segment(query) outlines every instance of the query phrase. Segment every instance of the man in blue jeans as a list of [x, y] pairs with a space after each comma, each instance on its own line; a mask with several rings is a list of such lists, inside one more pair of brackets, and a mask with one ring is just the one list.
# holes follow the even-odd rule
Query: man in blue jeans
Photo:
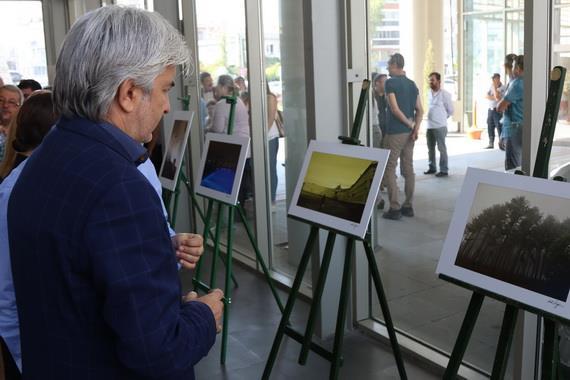
[[[430, 90], [428, 94], [428, 99], [429, 105], [426, 136], [427, 140], [429, 167], [423, 174], [435, 174], [436, 177], [444, 177], [448, 176], [448, 155], [445, 140], [447, 133], [447, 120], [453, 113], [453, 106], [450, 93], [441, 88], [441, 75], [437, 72], [432, 72], [429, 76], [429, 82]], [[437, 172], [436, 155], [435, 150], [436, 144], [440, 154], [439, 167], [439, 172]]]
[[516, 77], [510, 83], [503, 99], [497, 104], [497, 112], [503, 112], [503, 127], [501, 137], [501, 142], [505, 148], [505, 170], [515, 169], [521, 165], [522, 149], [522, 130], [524, 103], [523, 94], [524, 96], [524, 83], [523, 79], [524, 69], [524, 60], [523, 54], [515, 57], [513, 73]]

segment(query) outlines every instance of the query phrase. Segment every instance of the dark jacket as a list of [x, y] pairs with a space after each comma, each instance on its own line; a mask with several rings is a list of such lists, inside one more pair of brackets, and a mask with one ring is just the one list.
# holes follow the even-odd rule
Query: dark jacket
[[24, 379], [194, 379], [193, 365], [206, 355], [215, 340], [216, 330], [213, 315], [208, 306], [198, 302], [182, 303], [175, 257], [158, 195], [136, 167], [144, 150], [138, 143], [110, 124], [96, 124], [83, 119], [66, 120], [62, 119], [30, 158], [13, 190], [8, 207], [9, 243], [21, 331], [23, 374]]

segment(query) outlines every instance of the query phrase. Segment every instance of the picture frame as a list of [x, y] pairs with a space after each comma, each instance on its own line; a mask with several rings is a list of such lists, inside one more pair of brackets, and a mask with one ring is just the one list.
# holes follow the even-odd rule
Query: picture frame
[[296, 186], [291, 201], [288, 214], [292, 216], [314, 224], [362, 239], [365, 235], [376, 201], [385, 167], [389, 156], [389, 150], [336, 143], [316, 141], [312, 140], [308, 147]]
[[248, 152], [250, 139], [244, 136], [213, 133], [206, 134], [206, 140], [196, 180], [195, 193], [231, 205], [237, 205], [239, 191], [242, 180]]
[[161, 166], [159, 173], [159, 177], [162, 187], [171, 191], [175, 191], [178, 178], [184, 157], [194, 114], [194, 112], [188, 111], [174, 111], [172, 119], [172, 126], [169, 130], [170, 133], [167, 146], [165, 150]]
[[570, 305], [568, 301], [570, 286], [569, 266], [570, 260], [570, 233], [565, 233], [570, 225], [570, 183], [472, 168], [468, 168], [462, 190], [458, 199], [437, 267], [436, 272], [524, 305], [533, 310], [537, 309], [570, 320]]

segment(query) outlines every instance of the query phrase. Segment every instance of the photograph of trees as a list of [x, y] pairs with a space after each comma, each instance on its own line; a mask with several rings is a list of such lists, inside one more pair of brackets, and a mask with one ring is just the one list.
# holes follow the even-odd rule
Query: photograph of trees
[[568, 212], [568, 199], [555, 197], [534, 193], [485, 185], [484, 189], [478, 189], [471, 211], [470, 219], [466, 226], [456, 259], [455, 265], [529, 290], [560, 301], [566, 302], [570, 286], [570, 220]]

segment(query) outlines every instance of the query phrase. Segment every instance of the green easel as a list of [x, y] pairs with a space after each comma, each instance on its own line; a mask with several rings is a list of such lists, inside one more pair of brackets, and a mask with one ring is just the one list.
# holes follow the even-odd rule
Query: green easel
[[[176, 214], [180, 192], [181, 183], [185, 185], [192, 201], [191, 205], [194, 212], [198, 214], [203, 223], [204, 220], [204, 215], [196, 200], [191, 181], [186, 176], [184, 171], [185, 161], [183, 161], [174, 191], [167, 189], [163, 189], [163, 200], [170, 216], [170, 224], [173, 229], [176, 223]], [[185, 112], [189, 110], [190, 96], [187, 95], [178, 99], [182, 102], [182, 108]], [[196, 223], [193, 223], [194, 233], [196, 233]], [[173, 205], [170, 204], [173, 200]], [[203, 239], [206, 239], [205, 235]]]
[[[320, 225], [311, 224], [310, 233], [302, 255], [290, 294], [261, 379], [268, 380], [277, 356], [282, 339], [285, 334], [303, 345], [299, 358], [299, 364], [305, 365], [310, 350], [331, 362], [330, 379], [337, 379], [342, 361], [342, 349], [350, 286], [353, 259], [356, 241], [361, 241], [364, 247], [372, 277], [384, 317], [391, 344], [401, 379], [407, 379], [403, 361], [377, 265], [371, 245], [369, 233], [365, 239], [356, 238], [341, 231], [336, 231]], [[337, 234], [344, 235], [348, 238], [346, 247], [341, 288], [333, 348], [332, 352], [312, 341], [315, 323], [332, 255], [334, 244]], [[292, 328], [289, 324], [289, 319], [295, 303], [301, 283], [311, 256], [314, 251], [314, 247], [320, 227], [329, 231], [314, 293], [306, 329], [304, 335]], [[340, 136], [339, 138], [344, 144], [359, 145], [360, 128], [366, 107], [369, 84], [369, 80], [364, 80], [350, 137]]]
[[[455, 380], [485, 296], [491, 297], [505, 303], [505, 311], [492, 371], [491, 380], [504, 378], [519, 310], [525, 310], [537, 314], [539, 318], [544, 318], [544, 334], [542, 364], [542, 380], [548, 379], [553, 380], [557, 379], [558, 349], [558, 343], [556, 337], [556, 325], [557, 321], [569, 323], [560, 317], [545, 312], [519, 303], [488, 291], [441, 274], [440, 278], [474, 291], [473, 292], [469, 305], [447, 367], [443, 377], [444, 380]], [[551, 72], [548, 96], [539, 145], [534, 169], [533, 177], [548, 178], [548, 167], [559, 108], [566, 73], [566, 69], [557, 65]]]
[[[205, 216], [198, 203], [195, 195], [191, 181], [186, 176], [184, 172], [185, 161], [183, 161], [174, 191], [167, 189], [163, 189], [163, 200], [166, 208], [167, 208], [170, 219], [170, 225], [174, 230], [175, 227], [178, 203], [181, 183], [185, 185], [187, 189], [187, 191], [191, 198], [191, 204], [193, 212], [193, 215], [198, 214], [202, 222], [205, 223]], [[188, 111], [190, 99], [189, 95], [182, 98], [177, 98], [183, 102], [183, 110]], [[203, 236], [204, 242], [207, 242], [209, 236], [213, 243], [215, 238], [211, 235], [211, 231], [207, 230]], [[235, 277], [232, 272], [231, 278], [236, 288], [239, 286]], [[197, 233], [196, 223], [192, 223], [193, 233]], [[170, 208], [172, 199], [173, 199], [173, 206]], [[225, 265], [225, 260], [222, 256], [222, 261]]]
[[[247, 233], [250, 242], [255, 252], [257, 261], [260, 265], [262, 269], [268, 284], [279, 308], [283, 312], [283, 306], [274, 286], [267, 267], [261, 255], [251, 229], [240, 204], [227, 204], [220, 201], [209, 198], [206, 214], [204, 220], [204, 236], [211, 235], [210, 228], [210, 223], [214, 206], [217, 205], [217, 210], [215, 231], [213, 239], [213, 254], [209, 285], [200, 280], [201, 275], [202, 259], [198, 263], [193, 280], [194, 289], [208, 292], [211, 289], [216, 287], [216, 269], [218, 257], [224, 257], [220, 255], [220, 232], [223, 221], [223, 211], [224, 207], [228, 207], [226, 263], [224, 298], [225, 302], [223, 321], [221, 357], [221, 363], [225, 365], [227, 349], [228, 328], [230, 312], [230, 308], [232, 300], [230, 283], [232, 275], [233, 231], [234, 216], [236, 211], [242, 221]], [[230, 97], [224, 97], [230, 105], [230, 111], [228, 125], [228, 134], [232, 135], [237, 99], [234, 95]]]

